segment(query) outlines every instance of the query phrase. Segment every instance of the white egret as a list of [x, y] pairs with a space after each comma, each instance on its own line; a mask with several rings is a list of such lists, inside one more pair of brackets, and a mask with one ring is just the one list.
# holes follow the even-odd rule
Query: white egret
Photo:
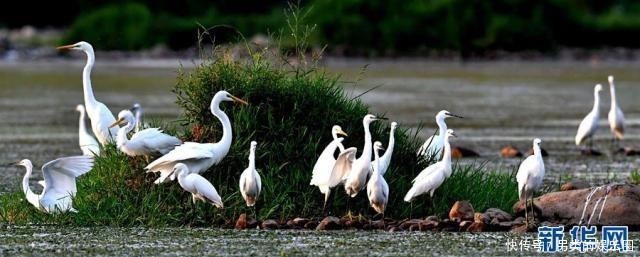
[[92, 129], [94, 134], [102, 145], [114, 140], [117, 132], [117, 128], [109, 128], [109, 125], [115, 121], [115, 118], [107, 106], [95, 99], [93, 92], [90, 75], [95, 62], [95, 57], [93, 47], [87, 42], [82, 41], [75, 44], [57, 47], [60, 50], [82, 50], [87, 56], [87, 62], [83, 71], [83, 87], [86, 112], [91, 121]]
[[451, 149], [449, 141], [450, 137], [454, 137], [456, 136], [453, 130], [449, 129], [445, 133], [444, 144], [444, 153], [441, 161], [435, 163], [421, 171], [413, 181], [413, 185], [404, 198], [405, 202], [409, 202], [414, 198], [424, 193], [429, 193], [432, 198], [436, 189], [441, 186], [445, 179], [449, 177], [452, 173], [451, 162]]
[[342, 130], [340, 126], [334, 125], [331, 132], [333, 139], [325, 148], [319, 157], [314, 166], [310, 185], [316, 185], [325, 196], [325, 200], [323, 209], [325, 208], [332, 188], [343, 182], [346, 177], [344, 173], [335, 172], [334, 167], [336, 160], [334, 155], [337, 148], [340, 152], [344, 151], [344, 147], [342, 144], [343, 138], [337, 136], [340, 135], [347, 136], [347, 133]]
[[[389, 144], [386, 151], [385, 152], [380, 158], [379, 163], [379, 169], [380, 175], [384, 175], [390, 165], [391, 157], [393, 152], [395, 141], [394, 136], [395, 130], [398, 126], [397, 122], [392, 122], [390, 127]], [[372, 161], [372, 165], [374, 165], [375, 159], [373, 163]], [[375, 148], [374, 151], [375, 153]]]
[[16, 164], [26, 168], [26, 173], [23, 178], [22, 187], [28, 201], [39, 210], [48, 213], [69, 212], [77, 212], [72, 205], [72, 201], [77, 192], [75, 179], [91, 170], [93, 166], [93, 158], [89, 156], [74, 156], [59, 158], [43, 165], [42, 169], [44, 180], [41, 184], [44, 188], [40, 195], [35, 194], [29, 187], [29, 178], [32, 173], [33, 165], [30, 160], [24, 159]]
[[442, 111], [438, 112], [435, 118], [439, 129], [438, 135], [434, 137], [435, 136], [430, 136], [419, 149], [417, 153], [419, 155], [428, 155], [426, 156], [435, 155], [437, 159], [439, 157], [444, 145], [444, 141], [446, 136], [447, 126], [445, 119], [451, 117], [463, 118], [463, 117], [451, 113], [445, 110], [440, 110]]
[[252, 141], [250, 146], [249, 161], [249, 166], [242, 173], [240, 177], [239, 184], [241, 194], [246, 203], [247, 206], [254, 206], [260, 194], [261, 190], [261, 178], [257, 171], [255, 167], [255, 150], [257, 145], [257, 141]]
[[337, 159], [332, 172], [334, 173], [346, 175], [345, 186], [346, 193], [352, 197], [355, 197], [366, 185], [367, 176], [371, 173], [371, 155], [372, 149], [371, 134], [369, 128], [371, 122], [382, 119], [368, 113], [363, 119], [363, 124], [365, 135], [365, 140], [362, 155], [357, 160], [355, 157], [357, 150], [355, 147], [348, 148], [340, 154]]
[[222, 200], [220, 196], [217, 192], [214, 186], [207, 180], [203, 177], [196, 173], [190, 173], [188, 166], [184, 164], [180, 163], [176, 163], [174, 167], [171, 172], [173, 175], [177, 176], [180, 186], [186, 191], [192, 193], [192, 203], [195, 204], [197, 199], [210, 203], [218, 208], [223, 208], [224, 206]]
[[618, 140], [622, 140], [624, 136], [624, 121], [625, 121], [623, 112], [621, 110], [618, 105], [616, 98], [614, 83], [614, 77], [609, 75], [608, 79], [610, 87], [611, 102], [611, 106], [608, 115], [608, 119], [611, 131], [614, 137], [613, 139], [614, 141]]
[[129, 156], [154, 156], [164, 154], [166, 154], [182, 143], [178, 138], [166, 134], [157, 128], [148, 128], [135, 133], [129, 140], [127, 137], [128, 133], [133, 130], [136, 125], [136, 121], [130, 110], [122, 110], [118, 115], [118, 119], [110, 126], [112, 127], [120, 125], [125, 125], [120, 127], [117, 134], [117, 148]]
[[520, 200], [525, 200], [525, 220], [528, 227], [527, 201], [529, 197], [531, 200], [531, 208], [535, 218], [533, 207], [533, 194], [539, 189], [542, 184], [543, 178], [545, 174], [545, 171], [543, 159], [540, 147], [541, 140], [537, 138], [533, 140], [534, 154], [526, 158], [520, 165], [516, 177], [518, 184], [518, 192]]
[[381, 167], [383, 164], [379, 162], [381, 158], [378, 153], [378, 150], [384, 150], [381, 142], [377, 141], [373, 144], [374, 155], [375, 157], [372, 175], [367, 184], [367, 195], [371, 206], [374, 210], [380, 214], [384, 214], [388, 202], [389, 192], [389, 188], [387, 183], [385, 180], [381, 171]]
[[232, 142], [232, 129], [230, 121], [227, 115], [221, 110], [219, 105], [223, 101], [234, 101], [243, 104], [248, 104], [247, 102], [230, 94], [225, 91], [219, 91], [214, 96], [211, 102], [210, 107], [211, 112], [221, 121], [223, 130], [221, 140], [216, 143], [206, 143], [186, 142], [165, 155], [154, 161], [144, 168], [149, 172], [160, 172], [161, 176], [154, 183], [158, 184], [165, 182], [176, 163], [182, 163], [188, 166], [188, 170], [193, 173], [203, 173], [211, 166], [220, 162], [225, 157], [229, 150]]
[[577, 133], [575, 137], [575, 144], [578, 146], [583, 143], [587, 139], [591, 139], [590, 147], [592, 145], [593, 137], [598, 127], [598, 122], [600, 114], [599, 107], [600, 100], [599, 93], [602, 89], [601, 83], [594, 86], [594, 104], [592, 110], [584, 118], [579, 125]]
[[76, 110], [80, 113], [79, 120], [79, 145], [83, 154], [89, 156], [99, 155], [100, 151], [100, 147], [99, 144], [93, 136], [88, 132], [86, 128], [85, 117], [85, 108], [82, 104], [78, 104]]
[[141, 131], [140, 130], [142, 126], [142, 117], [143, 111], [141, 105], [138, 103], [134, 103], [131, 109], [130, 109], [134, 114], [136, 123], [134, 131], [135, 132]]

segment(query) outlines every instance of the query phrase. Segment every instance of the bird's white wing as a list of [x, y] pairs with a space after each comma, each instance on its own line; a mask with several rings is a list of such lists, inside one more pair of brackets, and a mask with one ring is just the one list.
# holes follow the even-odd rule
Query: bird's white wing
[[404, 200], [408, 202], [415, 197], [422, 194], [436, 189], [444, 182], [445, 178], [444, 173], [438, 170], [430, 170], [425, 169], [414, 181], [412, 188], [408, 192], [405, 197]]
[[182, 143], [178, 138], [162, 133], [162, 130], [155, 128], [148, 128], [135, 133], [132, 137], [130, 141], [133, 142], [141, 142], [143, 146], [147, 151], [151, 152], [155, 152], [166, 153], [173, 149]]
[[516, 175], [516, 179], [518, 184], [518, 193], [519, 197], [522, 197], [522, 191], [524, 187], [532, 173], [533, 172], [538, 168], [538, 163], [535, 155], [532, 155], [528, 157], [520, 164], [518, 171]]
[[197, 174], [189, 174], [188, 176], [190, 181], [192, 182], [198, 194], [202, 195], [206, 199], [213, 204], [219, 207], [223, 206], [222, 200], [220, 196], [214, 186], [207, 180], [203, 177]]
[[576, 145], [577, 145], [581, 144], [583, 140], [589, 137], [596, 131], [597, 127], [597, 119], [596, 115], [592, 112], [589, 112], [591, 113], [587, 114], [580, 124], [576, 135], [575, 140]]
[[174, 148], [173, 150], [149, 164], [144, 168], [148, 170], [153, 171], [154, 167], [178, 161], [193, 159], [211, 158], [214, 156], [210, 149], [211, 149], [211, 144], [204, 144], [192, 142], [185, 142], [185, 143]]
[[339, 155], [331, 172], [331, 175], [329, 181], [329, 187], [333, 187], [339, 184], [344, 179], [348, 176], [349, 172], [351, 172], [353, 163], [356, 159], [357, 148], [353, 147], [346, 149]]
[[418, 180], [419, 181], [423, 180], [432, 173], [434, 172], [443, 169], [441, 168], [444, 164], [441, 162], [437, 162], [427, 167], [420, 172], [412, 182], [413, 183], [415, 184]]
[[96, 105], [92, 107], [92, 106], [87, 105], [87, 114], [91, 120], [92, 128], [94, 133], [100, 142], [101, 144], [105, 145], [107, 142], [113, 140], [114, 142], [117, 135], [118, 127], [109, 128], [110, 125], [114, 123], [116, 119], [107, 106], [100, 102], [96, 101]]
[[338, 148], [341, 140], [333, 140], [327, 145], [319, 157], [314, 166], [311, 180], [310, 185], [318, 185], [326, 183], [329, 179], [334, 165], [336, 161], [334, 155], [336, 148]]
[[64, 157], [46, 163], [42, 168], [45, 184], [43, 192], [43, 198], [50, 196], [59, 197], [74, 196], [76, 192], [76, 187], [75, 178], [84, 174], [91, 170], [94, 164], [93, 158], [89, 156], [74, 156], [70, 157]]

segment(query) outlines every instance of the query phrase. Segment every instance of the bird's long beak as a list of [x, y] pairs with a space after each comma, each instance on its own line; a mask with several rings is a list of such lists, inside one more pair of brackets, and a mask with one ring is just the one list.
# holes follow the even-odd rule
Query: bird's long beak
[[230, 96], [234, 101], [244, 105], [249, 105], [247, 104], [249, 103], [244, 100], [240, 98], [236, 97], [232, 95], [230, 95]]
[[74, 45], [63, 45], [65, 46], [60, 46], [56, 48], [57, 50], [62, 51], [66, 51], [70, 50], [74, 48]]
[[460, 118], [464, 118], [464, 117], [450, 113], [449, 112], [449, 116]]
[[457, 138], [458, 137], [456, 133], [454, 132], [451, 133], [452, 136]]
[[109, 128], [110, 128], [120, 125], [124, 122], [124, 118], [118, 118], [114, 123], [109, 126]]
[[344, 131], [340, 129], [340, 130], [337, 131], [337, 134], [344, 135], [346, 137], [349, 135]]
[[376, 120], [388, 120], [388, 118], [384, 117], [376, 117]]
[[19, 161], [14, 161], [16, 162], [10, 162], [1, 164], [2, 167], [4, 167], [17, 166], [19, 163]]
[[382, 146], [377, 147], [378, 150], [384, 150], [386, 149]]

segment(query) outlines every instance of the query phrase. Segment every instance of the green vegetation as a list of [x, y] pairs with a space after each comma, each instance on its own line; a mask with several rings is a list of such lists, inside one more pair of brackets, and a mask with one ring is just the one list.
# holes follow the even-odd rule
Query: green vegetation
[[[246, 166], [250, 140], [257, 140], [256, 165], [262, 178], [263, 190], [256, 207], [257, 219], [262, 220], [272, 218], [280, 220], [297, 217], [317, 217], [322, 215], [323, 196], [317, 188], [309, 185], [313, 166], [319, 154], [331, 139], [330, 128], [337, 123], [351, 135], [344, 140], [344, 145], [362, 147], [364, 134], [361, 119], [370, 111], [363, 103], [346, 95], [338, 78], [328, 75], [316, 66], [317, 58], [304, 56], [304, 43], [311, 33], [311, 28], [299, 25], [300, 17], [294, 14], [291, 18], [288, 35], [298, 44], [287, 56], [297, 57], [296, 65], [281, 61], [288, 59], [268, 48], [247, 48], [246, 58], [234, 58], [227, 48], [217, 48], [208, 60], [191, 71], [179, 70], [175, 88], [176, 102], [184, 110], [179, 128], [173, 129], [169, 123], [160, 126], [188, 141], [215, 142], [221, 137], [220, 123], [209, 111], [210, 100], [217, 91], [226, 90], [249, 101], [249, 106], [234, 106], [230, 103], [223, 103], [222, 108], [231, 118], [234, 138], [230, 151], [220, 164], [202, 175], [211, 181], [223, 198], [226, 207], [221, 210], [200, 202], [194, 210], [189, 195], [174, 182], [157, 186], [152, 183], [156, 175], [144, 173], [143, 168], [146, 164], [143, 158], [128, 158], [110, 145], [97, 159], [94, 169], [78, 180], [78, 195], [74, 201], [78, 214], [47, 215], [38, 212], [25, 201], [21, 192], [0, 196], [0, 221], [15, 223], [63, 223], [79, 225], [153, 226], [190, 224], [194, 225], [229, 224], [242, 213], [252, 213], [253, 209], [246, 207], [238, 191], [238, 178]], [[469, 200], [479, 212], [490, 207], [498, 207], [508, 211], [517, 199], [514, 173], [505, 174], [485, 171], [481, 165], [455, 167], [454, 173], [436, 192], [432, 201], [426, 196], [417, 197], [412, 206], [403, 201], [404, 193], [408, 191], [415, 176], [433, 160], [418, 158], [415, 152], [423, 141], [401, 126], [395, 133], [396, 144], [391, 167], [385, 176], [391, 189], [387, 217], [401, 219], [409, 216], [446, 215], [455, 200]], [[353, 213], [371, 217], [374, 213], [370, 207], [364, 191], [349, 202], [343, 188], [339, 186], [334, 191], [328, 210], [332, 215], [345, 216], [348, 206]], [[373, 138], [386, 144], [388, 138], [389, 122], [374, 122], [371, 127]]]

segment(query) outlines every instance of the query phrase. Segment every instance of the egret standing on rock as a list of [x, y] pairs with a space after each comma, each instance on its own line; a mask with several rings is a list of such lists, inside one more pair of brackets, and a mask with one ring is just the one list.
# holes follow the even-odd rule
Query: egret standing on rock
[[234, 101], [243, 104], [248, 104], [247, 102], [230, 94], [225, 91], [219, 91], [214, 96], [211, 102], [210, 107], [212, 114], [218, 118], [222, 124], [223, 131], [221, 140], [216, 143], [205, 143], [187, 142], [177, 147], [170, 152], [154, 161], [144, 168], [149, 172], [160, 172], [161, 176], [154, 183], [158, 184], [166, 181], [174, 167], [178, 163], [182, 163], [187, 166], [189, 171], [193, 173], [203, 173], [211, 166], [220, 162], [226, 155], [231, 147], [232, 139], [232, 129], [230, 121], [228, 117], [220, 108], [220, 103], [224, 101]]
[[441, 186], [445, 179], [449, 177], [452, 173], [451, 162], [451, 149], [449, 141], [450, 137], [454, 137], [456, 136], [453, 130], [448, 129], [445, 134], [444, 143], [444, 153], [441, 161], [435, 163], [421, 171], [413, 181], [413, 185], [404, 198], [405, 202], [409, 202], [414, 198], [424, 193], [429, 193], [432, 198], [436, 189]]
[[25, 159], [17, 163], [17, 165], [23, 166], [27, 169], [22, 182], [22, 188], [28, 201], [39, 210], [48, 213], [69, 212], [77, 212], [72, 205], [73, 198], [77, 192], [75, 179], [91, 170], [93, 166], [93, 158], [89, 156], [73, 156], [60, 158], [49, 162], [43, 165], [42, 169], [44, 180], [42, 193], [38, 195], [32, 192], [29, 186], [29, 178], [32, 173], [33, 165], [30, 160]]
[[611, 102], [611, 106], [610, 110], [608, 114], [608, 119], [611, 131], [613, 134], [613, 138], [614, 144], [616, 140], [622, 140], [624, 136], [624, 121], [625, 121], [623, 113], [619, 107], [617, 103], [615, 90], [614, 83], [614, 77], [609, 75], [608, 79], [610, 87]]
[[362, 155], [357, 160], [355, 157], [357, 150], [355, 147], [348, 148], [340, 154], [336, 161], [333, 172], [339, 174], [346, 174], [345, 187], [346, 193], [352, 197], [355, 197], [366, 185], [367, 176], [371, 173], [371, 157], [372, 149], [371, 134], [369, 128], [369, 126], [372, 122], [380, 119], [373, 115], [369, 114], [363, 118], [363, 124], [365, 135], [365, 140]]
[[535, 221], [535, 216], [533, 206], [533, 194], [540, 188], [545, 172], [544, 164], [540, 146], [541, 140], [537, 138], [533, 140], [533, 146], [534, 154], [526, 158], [520, 165], [516, 177], [518, 184], [518, 189], [519, 199], [525, 201], [525, 220], [528, 227], [528, 219], [527, 202], [530, 197], [531, 201], [531, 208]]
[[92, 46], [86, 42], [82, 41], [75, 44], [57, 47], [60, 50], [82, 50], [87, 56], [87, 62], [83, 71], [83, 87], [86, 112], [91, 121], [92, 129], [99, 142], [104, 146], [109, 142], [114, 140], [117, 133], [117, 128], [109, 128], [109, 125], [115, 121], [115, 118], [106, 105], [96, 100], [93, 93], [90, 75], [95, 62], [95, 56]]
[[463, 117], [453, 114], [445, 110], [441, 110], [435, 117], [439, 130], [439, 134], [436, 136], [430, 136], [423, 144], [418, 151], [418, 155], [435, 155], [437, 159], [439, 157], [444, 145], [444, 141], [446, 136], [447, 126], [445, 119], [451, 117], [463, 118]]
[[254, 206], [260, 194], [261, 190], [261, 178], [257, 171], [255, 167], [255, 150], [257, 145], [257, 141], [252, 141], [250, 146], [249, 161], [249, 166], [242, 173], [240, 177], [239, 184], [241, 194], [246, 203], [247, 206]]
[[[392, 122], [390, 128], [389, 143], [387, 148], [385, 152], [380, 158], [378, 166], [379, 166], [379, 171], [380, 175], [384, 175], [390, 165], [391, 158], [393, 151], [395, 142], [394, 135], [396, 129], [398, 125], [397, 122]], [[374, 165], [375, 159], [373, 163], [372, 161], [372, 165]], [[375, 148], [373, 152], [376, 152]]]
[[78, 131], [79, 137], [79, 145], [83, 154], [89, 156], [99, 155], [100, 151], [100, 147], [98, 143], [94, 137], [88, 132], [86, 128], [85, 117], [85, 109], [83, 105], [79, 104], [75, 109], [80, 113], [79, 120], [79, 127]]
[[126, 124], [125, 126], [119, 128], [117, 135], [117, 148], [129, 156], [153, 156], [165, 154], [169, 152], [182, 143], [178, 138], [166, 134], [157, 128], [148, 128], [135, 133], [129, 140], [127, 134], [132, 131], [136, 125], [136, 121], [130, 110], [122, 110], [118, 115], [118, 119], [110, 126], [113, 127]]
[[367, 194], [371, 207], [377, 212], [384, 215], [385, 210], [388, 202], [389, 194], [389, 187], [382, 174], [380, 168], [382, 164], [379, 157], [378, 150], [384, 150], [381, 142], [377, 141], [373, 144], [373, 148], [375, 158], [374, 162], [373, 171], [372, 175], [367, 184]]
[[181, 163], [177, 163], [171, 171], [172, 175], [177, 176], [180, 186], [186, 191], [192, 193], [192, 203], [195, 205], [197, 199], [210, 203], [218, 208], [223, 208], [224, 206], [222, 200], [220, 196], [217, 192], [214, 186], [207, 180], [203, 177], [196, 173], [190, 173], [187, 165]]
[[592, 147], [593, 137], [598, 127], [598, 122], [600, 114], [599, 107], [600, 100], [599, 93], [602, 89], [601, 84], [597, 84], [594, 88], [594, 104], [592, 110], [584, 118], [580, 124], [575, 138], [575, 144], [578, 146], [582, 144], [586, 139], [590, 139], [590, 148]]
[[[325, 148], [319, 157], [314, 166], [310, 185], [316, 185], [325, 196], [324, 206], [323, 209], [325, 209], [332, 188], [343, 182], [346, 177], [344, 173], [338, 173], [338, 170], [334, 170], [334, 166], [336, 162], [334, 155], [337, 148], [340, 152], [344, 152], [344, 147], [342, 144], [343, 138], [337, 136], [340, 135], [347, 136], [347, 133], [342, 130], [340, 126], [334, 125], [331, 132], [333, 139]], [[346, 170], [339, 170], [342, 172], [346, 172]]]

